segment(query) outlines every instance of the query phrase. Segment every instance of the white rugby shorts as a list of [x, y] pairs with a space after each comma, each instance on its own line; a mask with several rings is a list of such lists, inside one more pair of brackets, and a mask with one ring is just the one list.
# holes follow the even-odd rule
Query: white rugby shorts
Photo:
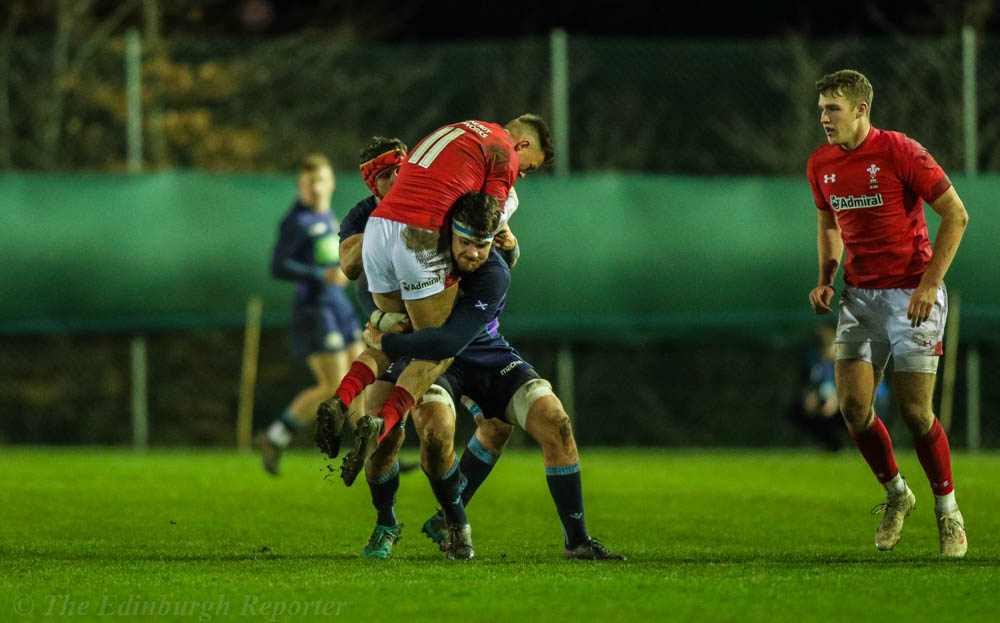
[[845, 287], [840, 298], [838, 323], [835, 341], [835, 359], [855, 359], [867, 361], [883, 372], [891, 354], [894, 360], [894, 369], [898, 371], [936, 374], [947, 315], [947, 292], [943, 283], [938, 289], [937, 296], [929, 317], [919, 327], [911, 327], [907, 315], [912, 289], [865, 289]]
[[440, 252], [434, 244], [429, 244], [430, 248], [422, 249], [412, 248], [435, 241], [438, 233], [380, 217], [370, 217], [366, 225], [362, 250], [364, 271], [368, 280], [370, 292], [382, 294], [399, 291], [403, 300], [418, 300], [441, 292], [445, 289], [446, 279], [452, 268], [450, 248]]

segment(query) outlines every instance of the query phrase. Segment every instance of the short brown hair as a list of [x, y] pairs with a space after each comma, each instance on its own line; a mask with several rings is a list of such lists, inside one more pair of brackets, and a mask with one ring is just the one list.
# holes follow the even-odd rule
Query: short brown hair
[[543, 118], [537, 115], [528, 113], [524, 114], [509, 122], [505, 127], [508, 128], [515, 128], [520, 125], [522, 126], [530, 126], [530, 130], [536, 134], [538, 139], [538, 148], [543, 152], [544, 158], [543, 163], [547, 165], [553, 164], [554, 160], [554, 145], [551, 132]]
[[332, 167], [329, 161], [323, 154], [317, 153], [313, 153], [307, 155], [301, 160], [299, 170], [300, 173], [311, 173], [323, 168], [330, 168], [332, 171]]
[[826, 75], [816, 82], [816, 87], [819, 94], [838, 93], [847, 99], [851, 106], [855, 107], [862, 102], [866, 103], [870, 109], [873, 98], [873, 89], [868, 79], [862, 74], [854, 70], [844, 69]]
[[452, 217], [467, 225], [474, 231], [478, 233], [495, 233], [499, 228], [502, 210], [498, 201], [494, 196], [484, 192], [473, 191], [464, 194], [457, 199], [453, 206]]

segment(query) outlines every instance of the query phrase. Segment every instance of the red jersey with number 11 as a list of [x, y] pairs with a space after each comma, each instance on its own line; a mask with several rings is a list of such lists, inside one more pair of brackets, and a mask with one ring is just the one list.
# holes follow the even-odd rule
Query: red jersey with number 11
[[371, 215], [436, 231], [443, 227], [448, 213], [457, 198], [468, 192], [479, 191], [492, 194], [503, 207], [510, 190], [516, 181], [519, 168], [519, 157], [508, 134], [500, 125], [476, 121], [465, 121], [440, 128], [425, 138], [414, 148], [400, 168], [399, 174], [390, 191]]
[[835, 211], [846, 251], [845, 281], [849, 286], [863, 288], [912, 288], [918, 285], [932, 255], [922, 200], [932, 203], [951, 187], [951, 183], [942, 169], [924, 147], [902, 133], [882, 130], [872, 127], [867, 137], [856, 149], [849, 151], [827, 144], [816, 150], [808, 160], [807, 173], [818, 210]]

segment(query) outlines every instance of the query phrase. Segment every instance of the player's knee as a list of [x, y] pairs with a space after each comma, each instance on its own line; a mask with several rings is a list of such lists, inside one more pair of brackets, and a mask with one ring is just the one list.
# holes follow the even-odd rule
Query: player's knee
[[840, 408], [844, 418], [848, 425], [854, 430], [862, 429], [865, 423], [869, 420], [870, 416], [871, 407], [869, 403], [861, 400], [854, 396], [846, 396], [841, 399], [840, 404]]
[[453, 444], [454, 434], [454, 421], [449, 418], [434, 418], [426, 422], [423, 428], [422, 443], [427, 453], [431, 457], [440, 457]]
[[917, 401], [912, 401], [908, 402], [904, 400], [898, 404], [903, 421], [914, 437], [919, 437], [927, 433], [933, 424], [934, 416], [931, 406]]
[[495, 418], [482, 418], [478, 427], [477, 435], [486, 449], [495, 454], [499, 455], [503, 450], [513, 431], [513, 426]]
[[431, 463], [437, 463], [442, 459], [446, 451], [447, 442], [444, 438], [428, 435], [422, 439], [422, 454], [427, 461]]
[[930, 407], [921, 401], [917, 400], [910, 400], [897, 396], [896, 398], [900, 413], [905, 420], [914, 420], [922, 418], [930, 413]]
[[405, 438], [405, 432], [403, 426], [396, 426], [388, 433], [383, 441], [379, 445], [378, 450], [385, 448], [390, 449], [392, 453], [396, 453], [402, 445]]
[[530, 431], [537, 437], [539, 442], [544, 444], [549, 443], [565, 447], [575, 444], [570, 419], [568, 415], [558, 404], [542, 406], [529, 412], [528, 421]]

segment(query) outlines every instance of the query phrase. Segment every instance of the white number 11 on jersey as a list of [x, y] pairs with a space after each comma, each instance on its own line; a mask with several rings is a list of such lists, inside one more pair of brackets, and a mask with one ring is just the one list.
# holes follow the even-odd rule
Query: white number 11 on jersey
[[435, 159], [447, 145], [458, 137], [465, 133], [465, 130], [455, 127], [446, 126], [436, 131], [425, 139], [411, 154], [408, 159], [408, 163], [415, 164], [423, 168], [428, 168]]

